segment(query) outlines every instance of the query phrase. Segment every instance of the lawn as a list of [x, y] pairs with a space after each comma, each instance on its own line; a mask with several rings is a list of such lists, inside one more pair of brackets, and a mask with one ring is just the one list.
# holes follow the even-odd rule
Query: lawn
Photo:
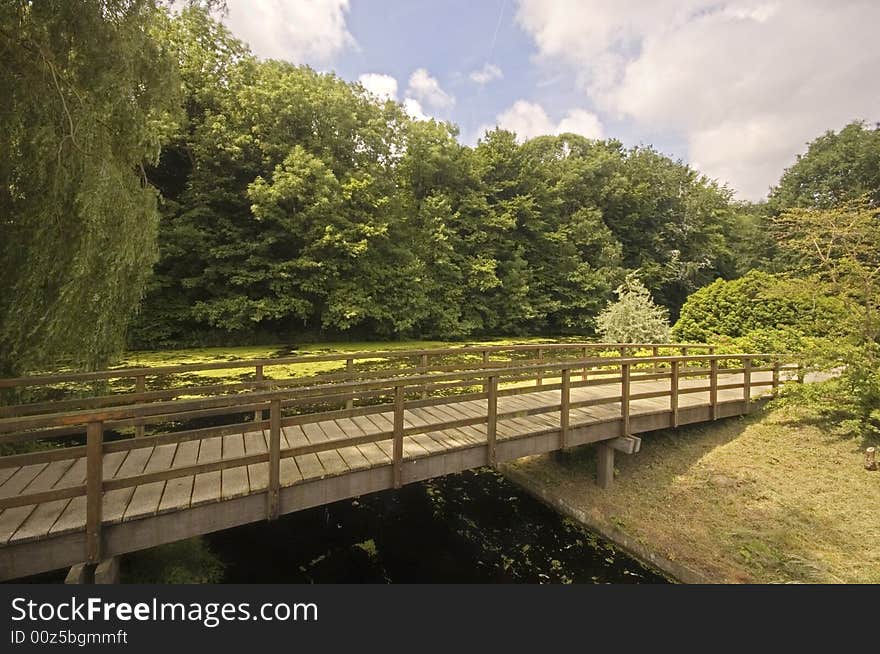
[[600, 490], [594, 483], [593, 447], [583, 447], [564, 457], [543, 456], [522, 460], [510, 466], [587, 516], [587, 521], [606, 533], [617, 529], [644, 549], [697, 572], [700, 577], [714, 582], [821, 583], [880, 583], [880, 521], [876, 518], [880, 499], [880, 473], [864, 470], [863, 441], [835, 436], [808, 409], [786, 406], [767, 409], [753, 416], [644, 435], [641, 452], [633, 456], [617, 455], [617, 475], [612, 489]]

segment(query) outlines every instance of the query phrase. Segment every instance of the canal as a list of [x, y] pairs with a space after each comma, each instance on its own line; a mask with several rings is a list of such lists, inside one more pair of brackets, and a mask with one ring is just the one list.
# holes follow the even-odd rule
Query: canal
[[255, 523], [204, 537], [209, 547], [224, 565], [223, 581], [233, 583], [273, 582], [278, 583], [457, 583], [504, 582], [549, 583], [663, 583], [665, 579], [616, 549], [611, 544], [556, 513], [490, 469], [469, 471], [288, 515], [272, 523]]

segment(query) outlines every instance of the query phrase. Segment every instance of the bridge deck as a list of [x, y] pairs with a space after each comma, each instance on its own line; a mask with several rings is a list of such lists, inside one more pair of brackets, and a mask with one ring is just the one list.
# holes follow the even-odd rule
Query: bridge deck
[[[258, 463], [105, 492], [103, 499], [103, 525], [119, 525], [256, 495], [264, 496], [268, 488], [269, 463]], [[107, 453], [102, 460], [105, 480], [268, 452], [268, 433], [262, 430]], [[280, 480], [283, 489], [318, 480], [341, 479], [338, 489], [322, 491], [324, 499], [330, 501], [377, 489], [353, 473], [377, 469], [390, 470], [393, 444], [390, 439], [281, 459]], [[86, 520], [86, 498], [82, 496], [34, 505], [8, 508], [0, 512], [0, 552], [31, 542], [84, 532]], [[498, 398], [497, 441], [500, 449], [505, 442], [560, 432], [559, 411], [532, 415], [502, 415], [560, 405], [559, 389]], [[0, 468], [0, 498], [83, 485], [86, 478], [86, 458], [80, 457], [20, 467]], [[393, 411], [383, 413], [287, 426], [281, 430], [282, 449], [392, 431]], [[572, 445], [620, 436], [620, 383], [571, 388], [571, 402], [617, 398], [616, 402], [570, 409], [570, 429], [574, 432], [601, 425], [609, 426], [572, 441]], [[475, 449], [486, 450], [486, 423], [405, 436], [402, 453], [405, 463]], [[447, 404], [406, 409], [403, 422], [407, 428], [487, 416], [487, 400], [456, 401], [453, 396]], [[633, 433], [670, 426], [670, 396], [630, 400]], [[709, 391], [686, 393], [687, 388], [706, 387], [705, 379], [681, 379], [680, 411], [709, 406]], [[720, 415], [736, 415], [746, 411], [741, 389], [719, 389], [718, 406], [727, 407]], [[632, 379], [632, 395], [669, 390], [669, 380], [647, 381]], [[435, 467], [438, 474], [474, 466], [473, 456]], [[320, 498], [283, 503], [282, 513], [322, 502]], [[507, 458], [556, 449], [545, 445], [526, 446]], [[719, 385], [742, 383], [742, 374], [719, 375]], [[222, 524], [235, 524], [260, 519], [243, 515], [238, 519], [227, 518]], [[753, 384], [770, 381], [770, 373], [763, 372], [752, 375]], [[758, 385], [751, 388], [753, 398], [768, 392], [768, 385]], [[664, 419], [639, 423], [638, 417], [659, 416]], [[682, 423], [706, 419], [705, 413], [696, 419], [684, 417]], [[151, 536], [152, 542], [162, 542], [161, 536]], [[390, 479], [379, 486], [390, 487]]]

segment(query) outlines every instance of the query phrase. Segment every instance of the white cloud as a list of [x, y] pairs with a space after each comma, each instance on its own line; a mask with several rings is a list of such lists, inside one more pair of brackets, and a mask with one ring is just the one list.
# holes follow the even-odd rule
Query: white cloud
[[633, 120], [636, 128], [682, 134], [690, 155], [706, 173], [732, 185], [745, 199], [761, 198], [810, 139], [860, 117], [870, 121], [880, 119], [880, 85], [873, 83], [880, 64], [880, 39], [876, 39], [876, 25], [880, 24], [880, 3], [871, 0], [622, 0], [612, 4], [601, 0], [520, 0], [516, 19], [537, 43], [540, 60], [568, 64], [581, 87], [599, 109]]
[[454, 105], [454, 98], [441, 88], [437, 79], [431, 76], [426, 69], [420, 68], [413, 72], [409, 80], [407, 92], [407, 96], [416, 100], [423, 104], [436, 109], [444, 109]]
[[496, 79], [503, 79], [503, 73], [501, 68], [494, 64], [486, 63], [482, 68], [472, 71], [469, 76], [471, 80], [480, 85], [484, 85]]
[[602, 127], [600, 121], [594, 114], [582, 109], [574, 109], [569, 111], [559, 123], [554, 123], [541, 105], [523, 100], [518, 100], [509, 108], [497, 116], [497, 126], [515, 132], [521, 140], [527, 140], [539, 136], [572, 132], [594, 139], [602, 138]]
[[358, 80], [363, 87], [382, 101], [390, 99], [397, 100], [397, 94], [398, 84], [396, 79], [389, 75], [374, 73], [367, 73], [359, 76]]
[[346, 13], [349, 8], [349, 0], [261, 0], [257, 2], [250, 0], [227, 0], [228, 15], [223, 20], [235, 35], [248, 43], [254, 53], [265, 58], [283, 59], [297, 63], [327, 63], [335, 55], [345, 49], [354, 46], [355, 42], [346, 25]]
[[424, 111], [420, 102], [415, 99], [407, 97], [404, 100], [402, 104], [405, 111], [410, 117], [416, 120], [424, 120], [426, 121], [432, 119]]

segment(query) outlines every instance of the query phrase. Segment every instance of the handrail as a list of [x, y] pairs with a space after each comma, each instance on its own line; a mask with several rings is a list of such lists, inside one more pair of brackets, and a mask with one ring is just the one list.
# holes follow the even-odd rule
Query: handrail
[[613, 343], [573, 342], [569, 343], [554, 343], [432, 348], [417, 350], [386, 350], [371, 352], [346, 352], [330, 354], [303, 355], [291, 357], [233, 360], [205, 363], [196, 363], [165, 366], [117, 368], [86, 372], [55, 373], [9, 378], [0, 378], [0, 388], [10, 388], [71, 382], [81, 382], [166, 375], [178, 373], [243, 368], [263, 368], [271, 366], [334, 361], [352, 361], [366, 359], [389, 359], [460, 354], [489, 353], [507, 351], [513, 352], [536, 350], [596, 349], [609, 350], [657, 348], [700, 349], [715, 350], [715, 345], [696, 343]]
[[616, 366], [651, 363], [663, 363], [723, 360], [728, 359], [772, 359], [793, 358], [788, 355], [760, 354], [723, 354], [649, 357], [573, 359], [565, 362], [484, 369], [474, 372], [449, 372], [436, 374], [393, 377], [362, 382], [346, 382], [311, 386], [280, 390], [258, 391], [190, 400], [176, 400], [94, 409], [87, 409], [32, 416], [20, 416], [0, 419], [0, 434], [18, 430], [85, 424], [93, 419], [103, 421], [147, 417], [166, 414], [170, 408], [176, 408], [175, 414], [192, 410], [231, 407], [250, 406], [277, 399], [281, 400], [298, 398], [320, 399], [320, 392], [332, 388], [335, 395], [343, 391], [390, 390], [397, 386], [419, 386], [440, 381], [484, 379], [505, 374], [552, 371], [612, 364]]

